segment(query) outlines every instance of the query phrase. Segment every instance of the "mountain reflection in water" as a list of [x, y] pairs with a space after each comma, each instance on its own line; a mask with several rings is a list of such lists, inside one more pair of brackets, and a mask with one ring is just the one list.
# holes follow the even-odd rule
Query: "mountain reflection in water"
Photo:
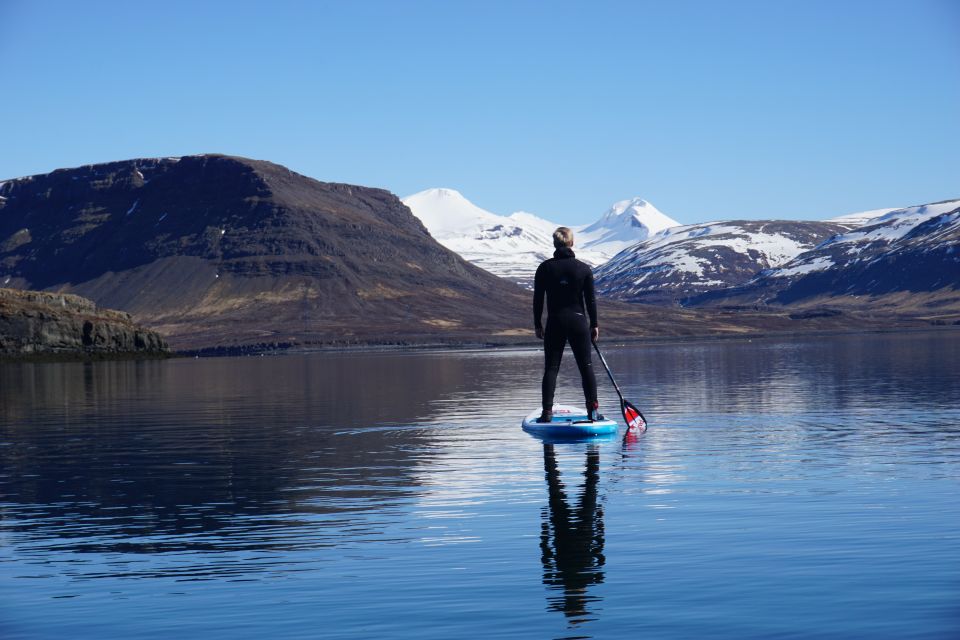
[[[433, 436], [420, 425], [436, 399], [451, 395], [471, 376], [470, 363], [462, 358], [424, 357], [411, 361], [399, 355], [328, 354], [324, 356], [50, 364], [17, 364], [0, 366], [0, 437], [4, 443], [0, 487], [7, 508], [0, 510], [0, 523], [7, 532], [32, 542], [28, 551], [36, 556], [50, 551], [145, 554], [296, 550], [343, 544], [347, 529], [354, 541], [381, 534], [378, 515], [416, 494], [416, 480], [410, 476]], [[173, 574], [229, 575], [237, 572], [236, 563], [210, 563], [200, 571], [193, 565], [169, 570]], [[149, 576], [167, 571], [150, 566]]]

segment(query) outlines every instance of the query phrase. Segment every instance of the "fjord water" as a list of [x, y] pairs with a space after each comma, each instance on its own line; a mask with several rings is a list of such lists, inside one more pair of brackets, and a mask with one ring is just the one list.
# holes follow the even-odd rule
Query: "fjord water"
[[[345, 353], [136, 362], [2, 365], [0, 373], [0, 638], [563, 638], [690, 637], [949, 638], [960, 634], [960, 333], [931, 333], [607, 347], [604, 351], [627, 396], [643, 408], [652, 428], [636, 441], [546, 443], [519, 430], [520, 418], [539, 403], [540, 351]], [[558, 387], [558, 401], [578, 402], [576, 371], [568, 353]], [[616, 395], [601, 376], [601, 403], [613, 413]]]

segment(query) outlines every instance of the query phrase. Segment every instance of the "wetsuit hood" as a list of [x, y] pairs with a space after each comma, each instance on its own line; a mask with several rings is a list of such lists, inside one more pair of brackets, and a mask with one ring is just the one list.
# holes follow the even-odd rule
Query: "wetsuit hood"
[[575, 256], [574, 251], [569, 247], [563, 247], [555, 250], [554, 253], [554, 258], [574, 258]]

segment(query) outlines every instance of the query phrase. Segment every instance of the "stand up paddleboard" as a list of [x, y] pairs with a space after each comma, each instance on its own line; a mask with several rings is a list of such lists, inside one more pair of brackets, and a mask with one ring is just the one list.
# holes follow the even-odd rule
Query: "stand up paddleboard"
[[524, 430], [534, 434], [555, 437], [588, 437], [609, 435], [617, 432], [618, 426], [616, 421], [608, 419], [590, 422], [585, 409], [567, 405], [554, 405], [552, 422], [546, 423], [538, 423], [537, 419], [541, 414], [541, 410], [533, 411], [523, 419], [522, 426]]

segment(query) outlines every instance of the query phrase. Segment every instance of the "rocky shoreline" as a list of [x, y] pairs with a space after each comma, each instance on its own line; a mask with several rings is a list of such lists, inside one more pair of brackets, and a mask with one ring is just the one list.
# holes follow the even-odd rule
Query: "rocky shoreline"
[[171, 353], [166, 341], [156, 332], [145, 328], [136, 323], [128, 313], [99, 308], [91, 301], [76, 295], [0, 288], [0, 361], [23, 360], [72, 360], [168, 357]]

